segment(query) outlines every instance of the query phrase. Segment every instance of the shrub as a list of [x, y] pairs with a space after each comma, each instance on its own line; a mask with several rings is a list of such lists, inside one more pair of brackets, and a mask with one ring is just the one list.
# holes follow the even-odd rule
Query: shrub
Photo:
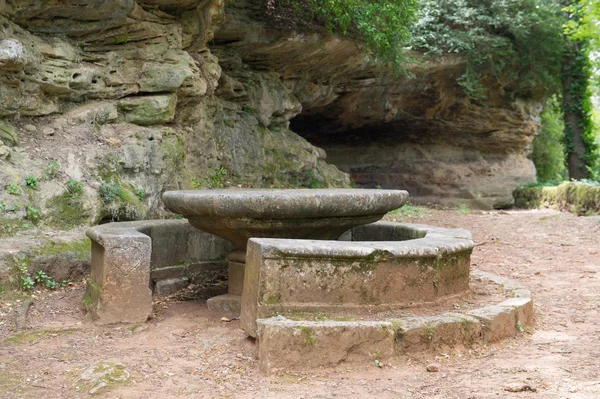
[[102, 200], [106, 203], [112, 203], [115, 199], [119, 198], [123, 199], [124, 195], [123, 190], [118, 183], [106, 181], [106, 182], [102, 184], [99, 188], [99, 193]]

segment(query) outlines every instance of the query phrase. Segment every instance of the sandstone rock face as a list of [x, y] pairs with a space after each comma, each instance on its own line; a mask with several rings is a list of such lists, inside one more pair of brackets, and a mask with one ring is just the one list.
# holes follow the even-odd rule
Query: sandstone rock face
[[[225, 20], [223, 0], [124, 0], [82, 1], [54, 0], [45, 2], [0, 0], [0, 174], [0, 218], [17, 219], [25, 216], [23, 205], [28, 204], [40, 210], [41, 219], [59, 227], [63, 220], [76, 220], [70, 225], [93, 223], [103, 219], [126, 220], [164, 215], [160, 194], [169, 189], [242, 185], [260, 187], [283, 186], [349, 186], [349, 176], [325, 161], [325, 152], [289, 130], [289, 121], [301, 112], [301, 104], [274, 72], [252, 70], [238, 59], [221, 61], [206, 44]], [[84, 183], [82, 193], [75, 195], [66, 189], [68, 180]], [[25, 185], [26, 176], [36, 176], [41, 183], [35, 190]], [[10, 195], [5, 188], [11, 184], [21, 188], [20, 194]], [[223, 73], [223, 62], [236, 67]]]
[[[238, 8], [227, 8], [227, 22], [215, 35], [218, 50], [255, 70], [271, 70], [277, 72], [286, 86], [302, 105], [302, 112], [290, 122], [292, 129], [316, 145], [325, 149], [331, 162], [350, 174], [358, 186], [407, 189], [413, 197], [429, 200], [463, 202], [482, 207], [505, 207], [512, 203], [512, 191], [517, 185], [535, 181], [535, 169], [527, 157], [529, 146], [538, 130], [542, 98], [520, 98], [518, 81], [507, 87], [490, 87], [490, 94], [486, 100], [474, 101], [465, 96], [455, 81], [465, 69], [460, 59], [448, 58], [422, 62], [411, 70], [413, 77], [398, 77], [389, 71], [373, 65], [362, 57], [353, 43], [333, 37], [324, 38], [314, 34], [300, 34], [274, 29], [269, 22], [260, 22], [261, 8], [246, 1], [237, 1]], [[223, 69], [235, 68], [227, 63]]]

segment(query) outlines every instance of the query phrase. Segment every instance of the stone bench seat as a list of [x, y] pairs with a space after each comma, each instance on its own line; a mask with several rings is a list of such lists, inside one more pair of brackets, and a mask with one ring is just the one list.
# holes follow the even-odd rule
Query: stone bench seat
[[87, 284], [84, 300], [84, 305], [94, 320], [104, 324], [123, 322], [131, 323], [145, 321], [151, 315], [153, 290], [160, 294], [166, 294], [192, 283], [210, 282], [221, 287], [220, 292], [207, 292], [208, 296], [226, 292], [227, 268], [227, 256], [232, 247], [230, 242], [191, 227], [186, 220], [150, 220], [142, 221], [110, 223], [91, 228], [86, 233], [92, 241], [91, 274]]

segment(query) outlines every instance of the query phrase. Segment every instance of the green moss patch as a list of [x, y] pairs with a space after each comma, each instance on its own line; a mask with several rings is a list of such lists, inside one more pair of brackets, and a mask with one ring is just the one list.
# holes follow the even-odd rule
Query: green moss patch
[[47, 213], [45, 218], [45, 222], [48, 226], [62, 230], [67, 230], [84, 225], [88, 222], [89, 217], [83, 209], [81, 202], [77, 199], [73, 199], [67, 191], [61, 195], [54, 196], [46, 203]]
[[566, 182], [556, 186], [526, 186], [518, 188], [513, 194], [515, 198], [515, 206], [521, 208], [531, 208], [550, 207], [563, 210], [567, 210], [578, 215], [589, 215], [600, 214], [600, 185], [591, 184], [576, 182]]
[[60, 335], [66, 335], [74, 333], [78, 329], [44, 329], [40, 330], [24, 330], [17, 333], [6, 339], [5, 342], [8, 344], [17, 344], [28, 343]]

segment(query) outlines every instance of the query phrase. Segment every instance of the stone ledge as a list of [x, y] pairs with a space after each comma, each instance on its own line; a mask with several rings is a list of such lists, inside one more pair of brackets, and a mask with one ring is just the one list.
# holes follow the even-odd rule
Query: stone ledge
[[[382, 360], [397, 354], [420, 351], [441, 346], [469, 345], [478, 342], [491, 343], [516, 335], [521, 329], [533, 326], [533, 300], [529, 297], [514, 297], [493, 305], [487, 306], [461, 314], [452, 312], [431, 316], [407, 316], [384, 321], [371, 321], [349, 322], [328, 320], [324, 321], [293, 321], [280, 316], [257, 320], [259, 353], [258, 358], [260, 370], [267, 375], [281, 370], [292, 371], [300, 371], [322, 367], [331, 367], [340, 364], [366, 364], [376, 359]], [[506, 291], [530, 292], [524, 286], [517, 282], [485, 272], [471, 271], [472, 278], [488, 281], [500, 286], [512, 288]], [[388, 328], [390, 328], [393, 344], [390, 352]]]
[[313, 370], [320, 367], [330, 367], [345, 363], [384, 360], [391, 357], [394, 353], [394, 331], [392, 323], [368, 321], [362, 322], [330, 321], [317, 322], [313, 321], [292, 321], [280, 316], [274, 318], [258, 320], [258, 353], [260, 370], [264, 373], [269, 374], [279, 369], [306, 370]]

